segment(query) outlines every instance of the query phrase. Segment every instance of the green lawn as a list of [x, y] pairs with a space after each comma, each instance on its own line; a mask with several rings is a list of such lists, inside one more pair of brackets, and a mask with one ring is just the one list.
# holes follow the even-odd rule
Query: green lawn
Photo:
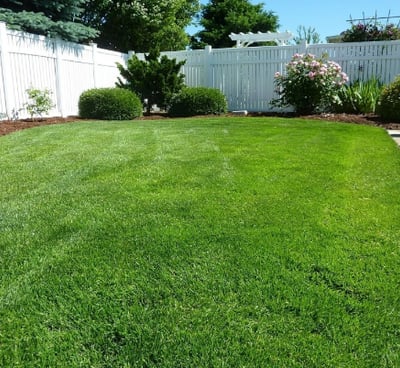
[[385, 131], [379, 128], [339, 123], [273, 118], [197, 118], [193, 119], [126, 122], [86, 122], [35, 128], [0, 137], [0, 367], [17, 367], [294, 367], [400, 367], [400, 150]]

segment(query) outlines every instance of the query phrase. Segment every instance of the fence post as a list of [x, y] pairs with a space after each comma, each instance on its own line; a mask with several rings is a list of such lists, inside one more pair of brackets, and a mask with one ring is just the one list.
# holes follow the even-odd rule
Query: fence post
[[98, 84], [98, 76], [97, 71], [98, 67], [97, 62], [97, 45], [96, 43], [92, 43], [91, 45], [92, 49], [92, 56], [93, 74], [93, 82], [94, 88], [97, 88]]
[[[63, 117], [67, 116], [64, 99], [63, 93], [64, 89], [63, 75], [62, 58], [62, 41], [58, 39], [55, 40], [56, 58], [56, 93], [57, 105], [60, 115]], [[67, 96], [64, 97], [67, 98]]]
[[6, 110], [6, 114], [8, 118], [12, 118], [14, 114], [13, 110], [16, 106], [13, 106], [15, 102], [14, 98], [13, 87], [11, 77], [11, 66], [9, 50], [9, 46], [8, 42], [7, 35], [6, 23], [0, 21], [0, 56], [2, 75], [1, 75], [3, 82], [3, 90], [5, 106]]
[[212, 70], [211, 66], [212, 50], [212, 46], [208, 45], [206, 45], [204, 51], [204, 80], [203, 82], [205, 87], [212, 87]]
[[301, 51], [301, 53], [306, 54], [307, 54], [308, 46], [307, 42], [306, 40], [302, 40], [300, 45]]

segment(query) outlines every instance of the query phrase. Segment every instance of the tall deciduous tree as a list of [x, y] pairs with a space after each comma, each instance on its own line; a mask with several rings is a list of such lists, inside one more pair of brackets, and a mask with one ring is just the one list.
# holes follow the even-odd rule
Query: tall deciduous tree
[[254, 5], [248, 0], [212, 0], [204, 6], [199, 16], [199, 24], [204, 28], [192, 38], [192, 46], [195, 48], [200, 46], [209, 45], [216, 47], [231, 47], [234, 43], [229, 37], [229, 33], [250, 32], [261, 32], [276, 31], [278, 27], [278, 18], [273, 12], [264, 10], [264, 3]]
[[302, 25], [297, 27], [297, 36], [294, 37], [294, 42], [297, 44], [301, 44], [304, 40], [308, 44], [316, 44], [321, 43], [321, 38], [319, 34], [316, 30], [315, 28], [311, 27], [306, 28], [306, 27]]
[[69, 41], [80, 42], [90, 40], [96, 37], [99, 33], [94, 29], [82, 24], [79, 17], [82, 13], [85, 0], [63, 0], [59, 1], [37, 0], [0, 0], [0, 21], [6, 22], [9, 28], [48, 36], [61, 38]]
[[189, 40], [185, 30], [186, 26], [190, 24], [194, 15], [199, 10], [199, 0], [117, 0], [113, 1], [107, 0], [90, 0], [85, 3], [84, 23], [99, 30], [100, 34], [96, 41], [100, 47], [117, 50], [125, 52], [131, 50], [138, 52], [146, 52], [155, 47], [161, 51], [183, 49], [188, 45]]

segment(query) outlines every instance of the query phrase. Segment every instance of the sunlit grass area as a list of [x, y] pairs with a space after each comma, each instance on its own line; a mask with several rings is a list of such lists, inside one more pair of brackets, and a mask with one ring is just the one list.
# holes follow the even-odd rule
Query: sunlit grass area
[[374, 127], [296, 119], [215, 117], [217, 118], [127, 122], [85, 122], [34, 128], [0, 138], [0, 367], [340, 367], [400, 367], [400, 151], [385, 131]]

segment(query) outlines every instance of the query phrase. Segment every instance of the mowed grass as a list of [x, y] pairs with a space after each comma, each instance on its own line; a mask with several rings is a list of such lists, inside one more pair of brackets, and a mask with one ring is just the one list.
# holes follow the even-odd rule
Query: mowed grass
[[133, 122], [88, 122], [34, 128], [0, 138], [0, 367], [356, 367], [400, 367], [400, 151], [385, 131], [379, 128], [338, 123], [276, 118], [210, 118]]

